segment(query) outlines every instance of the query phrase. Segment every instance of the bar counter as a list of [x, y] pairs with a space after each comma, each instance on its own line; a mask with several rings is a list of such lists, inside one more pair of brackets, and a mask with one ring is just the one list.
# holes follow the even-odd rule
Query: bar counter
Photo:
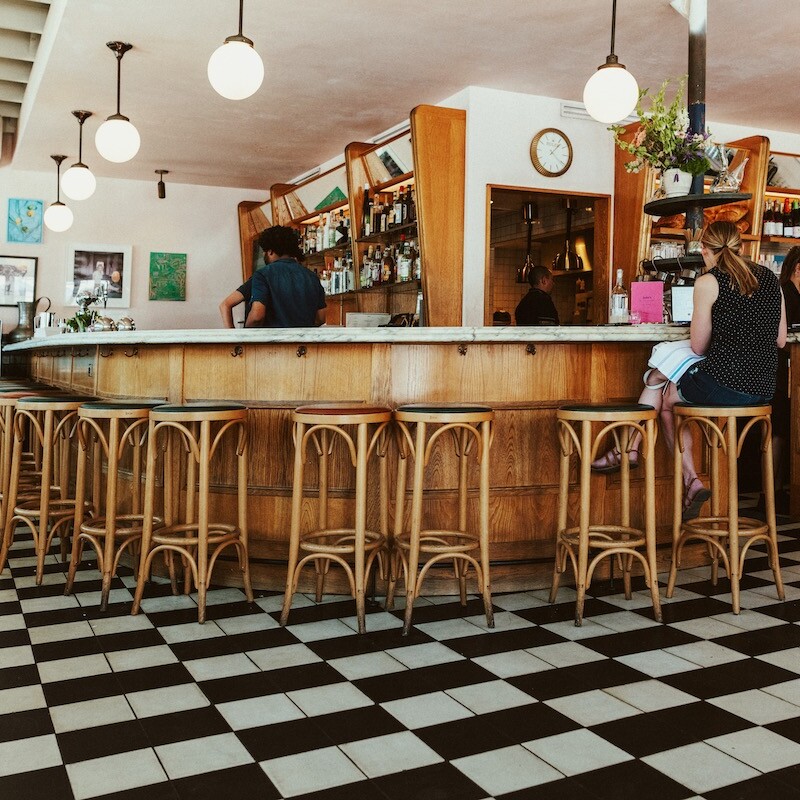
[[[558, 491], [556, 408], [565, 403], [631, 402], [638, 398], [649, 352], [654, 342], [688, 337], [688, 329], [657, 325], [626, 326], [515, 328], [354, 328], [152, 331], [67, 334], [8, 346], [3, 350], [4, 374], [24, 374], [74, 392], [110, 398], [151, 398], [176, 403], [209, 400], [242, 402], [251, 409], [251, 447], [248, 507], [253, 585], [263, 589], [283, 589], [290, 514], [292, 465], [291, 410], [300, 404], [334, 401], [394, 406], [415, 401], [485, 403], [497, 411], [491, 457], [492, 590], [505, 591], [546, 586], [550, 580]], [[425, 513], [436, 528], [456, 514], [457, 471], [453, 450], [445, 446], [430, 466]], [[659, 530], [659, 560], [667, 561], [672, 489], [672, 465], [662, 438], [657, 442], [656, 495]], [[233, 457], [213, 467], [213, 513], [233, 516], [235, 502]], [[334, 523], [341, 525], [354, 490], [352, 468], [334, 457], [331, 470]], [[619, 484], [615, 476], [598, 476], [592, 505], [601, 519], [611, 522], [619, 506]], [[639, 524], [641, 479], [633, 472], [633, 525]], [[427, 591], [453, 593], [452, 578], [433, 579]], [[215, 581], [236, 581], [236, 572], [225, 563], [215, 571]], [[475, 522], [478, 490], [470, 496], [469, 521]], [[370, 519], [377, 510], [377, 485], [371, 488]], [[303, 512], [308, 525], [315, 511], [310, 500]], [[332, 574], [331, 590], [345, 589]], [[397, 457], [390, 451], [390, 476]], [[315, 480], [315, 467], [310, 466], [308, 480]]]

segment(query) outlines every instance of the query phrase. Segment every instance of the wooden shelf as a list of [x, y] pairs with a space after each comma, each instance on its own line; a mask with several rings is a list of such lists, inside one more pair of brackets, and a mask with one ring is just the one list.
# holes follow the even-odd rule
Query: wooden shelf
[[410, 281], [395, 283], [384, 283], [376, 284], [371, 287], [361, 288], [349, 291], [332, 294], [326, 294], [326, 297], [333, 298], [337, 298], [369, 293], [376, 293], [382, 290], [386, 290], [391, 292], [406, 291], [411, 291], [418, 292], [420, 289], [420, 280], [414, 279]]
[[675, 214], [684, 213], [689, 206], [695, 206], [701, 208], [707, 208], [751, 199], [752, 195], [748, 193], [740, 193], [714, 193], [687, 195], [661, 198], [644, 204], [644, 213], [654, 216], [669, 216]]
[[800, 189], [779, 187], [773, 187], [767, 186], [765, 193], [765, 197], [793, 197], [800, 196]]
[[679, 258], [644, 260], [642, 264], [643, 269], [648, 272], [674, 272], [685, 268], [690, 269], [703, 265], [704, 261], [701, 255], [687, 255]]
[[306, 261], [324, 259], [325, 255], [339, 256], [344, 254], [351, 248], [351, 243], [349, 239], [347, 242], [331, 247], [322, 250], [304, 254]]
[[356, 239], [357, 243], [378, 243], [394, 241], [395, 236], [412, 230], [416, 232], [417, 226], [417, 221], [390, 228], [386, 231], [373, 234]]
[[408, 172], [401, 175], [393, 177], [370, 188], [374, 192], [388, 191], [396, 186], [412, 184], [413, 186], [414, 172]]
[[771, 235], [764, 235], [760, 237], [761, 242], [796, 245], [800, 245], [800, 239], [792, 237], [787, 237]]

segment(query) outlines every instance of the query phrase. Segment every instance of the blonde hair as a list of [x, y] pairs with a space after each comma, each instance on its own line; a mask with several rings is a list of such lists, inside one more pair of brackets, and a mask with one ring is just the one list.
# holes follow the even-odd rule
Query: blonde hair
[[747, 261], [741, 257], [741, 239], [739, 230], [733, 222], [719, 220], [708, 225], [702, 235], [702, 243], [714, 256], [715, 265], [729, 276], [739, 293], [746, 296], [751, 296], [758, 287], [758, 281]]

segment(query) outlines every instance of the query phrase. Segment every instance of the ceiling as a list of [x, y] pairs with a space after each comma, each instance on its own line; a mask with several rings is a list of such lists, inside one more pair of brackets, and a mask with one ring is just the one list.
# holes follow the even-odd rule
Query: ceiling
[[[266, 190], [342, 153], [348, 142], [369, 139], [408, 117], [410, 109], [419, 103], [438, 103], [469, 84], [580, 101], [584, 83], [609, 52], [611, 0], [404, 0], [400, 3], [376, 3], [372, 0], [245, 0], [244, 29], [265, 62], [266, 78], [258, 93], [240, 102], [222, 99], [211, 88], [206, 75], [207, 58], [225, 37], [238, 32], [237, 0], [53, 0], [37, 63], [24, 103], [13, 165], [19, 169], [49, 170], [51, 153], [77, 154], [78, 125], [70, 111], [83, 108], [95, 112], [85, 127], [84, 160], [98, 176], [151, 180], [156, 168], [170, 169], [169, 181]], [[794, 96], [800, 27], [796, 22], [796, 0], [708, 0], [707, 99], [709, 119], [800, 132], [800, 106]], [[643, 86], [657, 87], [665, 77], [686, 73], [688, 23], [663, 0], [619, 0], [615, 51]], [[115, 59], [104, 43], [116, 38], [134, 45], [122, 62], [122, 111], [139, 129], [143, 143], [137, 157], [126, 164], [108, 164], [94, 151], [94, 130], [115, 108]], [[0, 46], [10, 7], [47, 5], [47, 0], [0, 0]], [[15, 81], [0, 77], [0, 90], [11, 90]], [[9, 67], [2, 48], [0, 68]]]

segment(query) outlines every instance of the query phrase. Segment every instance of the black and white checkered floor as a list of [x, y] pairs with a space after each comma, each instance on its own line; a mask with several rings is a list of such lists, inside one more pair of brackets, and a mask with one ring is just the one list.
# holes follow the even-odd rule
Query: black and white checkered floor
[[583, 628], [573, 627], [572, 590], [562, 589], [557, 606], [548, 605], [545, 591], [496, 596], [496, 629], [487, 632], [479, 601], [471, 600], [466, 613], [449, 597], [420, 602], [411, 636], [400, 638], [400, 612], [371, 611], [366, 636], [356, 634], [353, 603], [333, 598], [319, 605], [299, 596], [286, 630], [277, 624], [278, 596], [263, 596], [249, 606], [239, 590], [221, 589], [210, 593], [209, 621], [200, 627], [192, 597], [172, 597], [164, 584], [150, 587], [142, 615], [130, 617], [131, 577], [116, 579], [109, 612], [98, 612], [99, 579], [91, 564], [81, 571], [77, 594], [63, 597], [64, 566], [50, 555], [44, 585], [34, 586], [31, 540], [20, 533], [0, 582], [0, 798], [26, 800], [106, 797], [153, 800], [298, 797], [389, 800], [567, 798], [754, 800], [800, 797], [800, 525], [781, 525], [781, 551], [787, 601], [777, 602], [763, 550], [749, 559], [741, 616], [731, 615], [725, 581], [712, 588], [706, 569], [683, 571], [674, 599], [664, 603], [665, 624], [654, 623], [647, 594], [639, 590], [630, 602], [601, 583], [589, 604]]

